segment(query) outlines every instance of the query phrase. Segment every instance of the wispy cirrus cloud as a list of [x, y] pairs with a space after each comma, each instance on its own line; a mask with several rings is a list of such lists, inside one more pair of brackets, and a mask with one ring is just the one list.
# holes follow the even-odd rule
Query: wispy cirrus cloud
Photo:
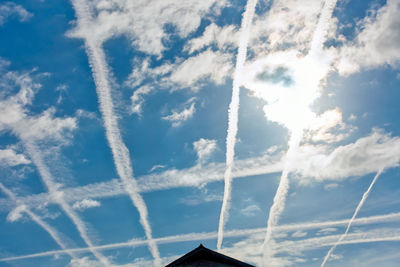
[[195, 98], [190, 98], [189, 100], [184, 103], [183, 108], [182, 110], [172, 110], [172, 113], [168, 115], [161, 117], [161, 119], [171, 122], [171, 126], [173, 127], [177, 127], [181, 126], [184, 122], [192, 118], [196, 111], [195, 103]]
[[23, 7], [20, 5], [16, 4], [12, 2], [5, 2], [0, 4], [0, 26], [1, 26], [6, 23], [6, 21], [10, 19], [10, 18], [17, 17], [20, 22], [24, 22], [30, 19], [33, 15], [33, 14], [28, 11]]

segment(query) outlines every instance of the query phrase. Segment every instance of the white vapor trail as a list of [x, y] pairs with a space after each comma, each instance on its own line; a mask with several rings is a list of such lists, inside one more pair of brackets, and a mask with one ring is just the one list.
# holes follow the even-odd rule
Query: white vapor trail
[[[117, 118], [114, 112], [114, 106], [112, 101], [111, 90], [109, 79], [110, 74], [101, 42], [90, 36], [86, 36], [85, 41], [86, 49], [92, 70], [102, 115], [106, 132], [106, 136], [110, 146], [117, 172], [124, 185], [124, 189], [126, 190], [134, 205], [137, 209], [140, 217], [140, 222], [144, 229], [146, 236], [149, 241], [149, 249], [154, 258], [156, 267], [161, 265], [159, 252], [157, 246], [152, 237], [152, 232], [148, 218], [148, 212], [147, 207], [139, 191], [137, 183], [133, 176], [133, 170], [131, 164], [129, 152], [122, 139], [118, 126]], [[92, 19], [92, 15], [85, 1], [72, 0], [72, 2], [78, 19], [78, 23], [82, 23], [85, 26], [89, 26]]]
[[[180, 170], [172, 169], [159, 173], [153, 173], [141, 176], [137, 180], [140, 193], [160, 190], [167, 190], [172, 188], [187, 187], [198, 187], [201, 185], [223, 180], [223, 175], [225, 167], [225, 163], [212, 163], [204, 166], [196, 165], [189, 168]], [[90, 184], [83, 186], [64, 188], [65, 199], [69, 202], [81, 201], [86, 198], [100, 199], [124, 195], [128, 195], [120, 179], [111, 179], [107, 181]], [[280, 157], [271, 158], [266, 155], [261, 157], [257, 157], [239, 160], [236, 161], [232, 174], [232, 178], [244, 178], [264, 174], [279, 173], [282, 169]], [[39, 194], [17, 197], [29, 207], [35, 207], [44, 202], [52, 203], [54, 202], [48, 193], [41, 193]], [[13, 207], [13, 203], [8, 199], [0, 198], [0, 211], [8, 211]]]
[[241, 26], [240, 40], [239, 44], [235, 70], [233, 81], [232, 95], [231, 102], [229, 106], [228, 117], [228, 126], [226, 142], [226, 167], [224, 175], [224, 179], [225, 183], [224, 188], [224, 195], [220, 214], [218, 232], [217, 249], [220, 250], [223, 241], [224, 229], [229, 216], [229, 212], [231, 197], [232, 171], [234, 159], [236, 139], [238, 128], [238, 120], [239, 100], [242, 68], [246, 60], [248, 40], [249, 40], [250, 30], [257, 2], [257, 0], [248, 0], [243, 14]]
[[378, 171], [374, 178], [369, 187], [364, 193], [362, 197], [362, 198], [353, 214], [353, 215], [349, 222], [345, 231], [336, 242], [329, 250], [324, 259], [321, 265], [321, 267], [325, 266], [326, 263], [336, 248], [343, 240], [347, 235], [350, 228], [353, 222], [359, 211], [368, 197], [371, 190], [377, 180], [381, 174], [383, 170], [383, 167], [382, 169]]
[[[289, 128], [291, 137], [290, 138], [286, 161], [282, 173], [279, 185], [270, 210], [267, 225], [267, 230], [263, 245], [263, 264], [265, 264], [267, 258], [272, 257], [274, 253], [271, 246], [272, 240], [272, 233], [274, 228], [278, 224], [280, 216], [284, 209], [287, 195], [289, 188], [289, 184], [288, 175], [291, 170], [292, 162], [292, 158], [300, 143], [303, 135], [304, 126], [297, 126], [292, 129]], [[320, 17], [313, 36], [309, 53], [306, 57], [310, 58], [311, 60], [316, 57], [323, 49], [323, 45], [326, 38], [330, 20], [334, 9], [336, 5], [337, 0], [326, 0], [323, 7]]]
[[34, 163], [38, 170], [43, 182], [54, 199], [75, 225], [81, 237], [87, 245], [94, 256], [105, 266], [111, 266], [111, 264], [106, 257], [97, 251], [91, 248], [94, 246], [90, 238], [89, 238], [87, 229], [84, 222], [80, 218], [70, 206], [64, 198], [63, 193], [64, 192], [58, 191], [59, 185], [54, 182], [48, 167], [44, 164], [42, 156], [39, 151], [33, 143], [24, 141], [24, 145], [33, 163]]
[[297, 149], [302, 137], [302, 130], [297, 132], [293, 131], [291, 135], [289, 142], [289, 148], [287, 154], [286, 161], [281, 177], [276, 194], [273, 200], [273, 203], [270, 209], [267, 225], [266, 235], [263, 244], [263, 259], [264, 257], [263, 264], [264, 264], [266, 258], [271, 257], [272, 255], [270, 244], [272, 237], [272, 233], [273, 229], [278, 225], [279, 218], [285, 207], [286, 198], [289, 188], [289, 184], [288, 175], [290, 171], [291, 160], [293, 155]]
[[[344, 220], [317, 222], [311, 222], [292, 224], [277, 226], [275, 231], [282, 232], [287, 232], [299, 230], [314, 229], [329, 227], [344, 226], [348, 224], [349, 220], [344, 219]], [[286, 251], [296, 246], [302, 248], [307, 243], [307, 249], [312, 249], [316, 247], [327, 246], [332, 245], [337, 235], [307, 239], [299, 241], [288, 241], [278, 244], [279, 251]], [[166, 244], [191, 241], [215, 239], [217, 236], [217, 232], [208, 232], [204, 233], [194, 233], [156, 238], [153, 240], [158, 244]], [[359, 225], [363, 225], [392, 222], [400, 220], [400, 213], [393, 213], [389, 214], [358, 218], [353, 221], [353, 224]], [[90, 252], [90, 248], [73, 248], [73, 249], [49, 251], [40, 253], [5, 258], [1, 258], [0, 262], [48, 256], [72, 252], [79, 253]], [[108, 250], [126, 247], [131, 247], [147, 245], [149, 241], [140, 239], [123, 242], [92, 247], [92, 249], [99, 250]], [[225, 237], [247, 237], [256, 234], [264, 234], [267, 228], [255, 228], [253, 229], [246, 229], [225, 231]], [[393, 240], [384, 235], [380, 235], [379, 233], [375, 233], [373, 237], [375, 241], [379, 240], [383, 241], [387, 239], [388, 241]], [[351, 244], [357, 242], [346, 239], [343, 243]], [[363, 233], [357, 233], [356, 238], [362, 238]], [[393, 236], [394, 240], [400, 240], [400, 232], [398, 236]]]
[[19, 201], [12, 191], [7, 188], [1, 183], [0, 184], [0, 188], [11, 200], [15, 202], [18, 207], [23, 207], [23, 212], [25, 212], [31, 219], [45, 230], [63, 250], [67, 251], [66, 252], [71, 258], [76, 259], [76, 257], [72, 252], [68, 251], [67, 247], [57, 231], [44, 221], [37, 215], [33, 212], [23, 203]]

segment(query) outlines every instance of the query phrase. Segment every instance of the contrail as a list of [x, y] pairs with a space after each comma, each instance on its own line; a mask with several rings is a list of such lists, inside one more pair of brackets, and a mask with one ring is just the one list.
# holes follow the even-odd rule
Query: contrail
[[242, 17], [240, 39], [233, 82], [232, 95], [231, 102], [229, 106], [228, 117], [228, 126], [226, 142], [226, 167], [224, 175], [224, 179], [225, 183], [224, 188], [224, 195], [220, 214], [218, 232], [217, 249], [220, 250], [223, 241], [224, 227], [228, 219], [231, 197], [232, 172], [235, 150], [236, 138], [238, 127], [238, 118], [240, 86], [241, 82], [241, 72], [247, 56], [247, 48], [250, 32], [250, 30], [257, 2], [257, 0], [248, 0]]
[[273, 203], [270, 209], [267, 225], [266, 233], [265, 238], [263, 244], [263, 256], [264, 260], [263, 263], [264, 265], [265, 258], [273, 256], [272, 255], [270, 244], [272, 237], [272, 232], [279, 222], [279, 218], [285, 207], [286, 198], [289, 188], [289, 184], [288, 175], [290, 171], [290, 168], [293, 155], [297, 149], [302, 137], [302, 133], [303, 129], [298, 131], [293, 131], [290, 138], [289, 143], [289, 148], [287, 154], [286, 161], [281, 177], [276, 194], [273, 200]]
[[[290, 129], [290, 136], [289, 145], [286, 162], [282, 173], [279, 185], [270, 210], [267, 225], [267, 230], [264, 242], [263, 243], [263, 265], [267, 257], [273, 256], [273, 252], [271, 246], [273, 228], [278, 224], [280, 216], [284, 209], [287, 195], [289, 188], [289, 183], [288, 176], [292, 164], [291, 159], [294, 153], [299, 145], [303, 135], [303, 128], [299, 128], [295, 129]], [[310, 50], [307, 57], [314, 58], [322, 51], [324, 42], [326, 38], [330, 20], [334, 9], [336, 5], [337, 0], [327, 0], [324, 4], [321, 14], [312, 39]]]
[[325, 42], [329, 26], [330, 21], [334, 10], [336, 6], [337, 0], [326, 0], [323, 8], [321, 12], [319, 20], [316, 28], [314, 32], [313, 38], [309, 52], [309, 55], [313, 56], [314, 53], [322, 51], [324, 42]]
[[105, 266], [111, 266], [111, 264], [106, 257], [97, 251], [91, 248], [94, 246], [90, 238], [89, 238], [85, 224], [70, 206], [65, 200], [62, 192], [57, 190], [59, 186], [53, 181], [50, 171], [43, 161], [42, 156], [34, 144], [28, 141], [22, 139], [25, 147], [33, 163], [34, 163], [38, 170], [43, 182], [54, 199], [55, 201], [63, 210], [75, 225], [81, 237], [87, 245], [94, 256]]
[[0, 189], [13, 201], [19, 206], [23, 206], [23, 212], [25, 212], [29, 217], [30, 215], [31, 219], [44, 229], [44, 230], [48, 232], [49, 234], [54, 240], [71, 258], [76, 259], [76, 257], [72, 252], [68, 251], [68, 249], [64, 242], [57, 231], [44, 221], [37, 215], [33, 212], [23, 203], [19, 201], [12, 191], [7, 188], [1, 183], [0, 184]]
[[[90, 65], [92, 70], [97, 92], [101, 111], [106, 132], [106, 136], [110, 146], [117, 172], [124, 185], [124, 189], [126, 190], [139, 213], [140, 218], [140, 222], [144, 229], [146, 236], [149, 241], [149, 249], [154, 259], [155, 266], [160, 266], [161, 264], [159, 252], [157, 246], [152, 237], [152, 232], [148, 218], [148, 212], [147, 207], [139, 191], [136, 181], [133, 176], [133, 170], [131, 164], [129, 152], [122, 139], [118, 126], [117, 118], [114, 112], [114, 106], [112, 101], [111, 88], [109, 82], [109, 72], [101, 42], [88, 35], [85, 39], [86, 50], [89, 58]], [[88, 26], [92, 18], [90, 11], [85, 1], [72, 0], [73, 5], [78, 19], [78, 23], [83, 23], [84, 26]]]
[[382, 169], [378, 171], [374, 178], [369, 187], [363, 195], [361, 200], [353, 214], [353, 215], [349, 222], [345, 231], [336, 242], [330, 249], [324, 259], [321, 265], [321, 267], [325, 266], [325, 265], [329, 258], [336, 248], [342, 241], [347, 235], [350, 228], [354, 220], [365, 201], [369, 195], [370, 192], [375, 183], [381, 174], [383, 170], [383, 167]]
[[[287, 251], [296, 248], [313, 249], [317, 247], [329, 246], [333, 244], [337, 238], [337, 235], [327, 236], [296, 241], [286, 241], [277, 245], [279, 251]], [[282, 225], [275, 228], [280, 232], [286, 232], [309, 229], [314, 229], [347, 225], [349, 221], [348, 219], [334, 221], [314, 222]], [[169, 244], [173, 243], [194, 241], [201, 240], [203, 241], [217, 238], [217, 232], [207, 232], [203, 233], [194, 233], [156, 238], [153, 240], [158, 244]], [[374, 234], [369, 234], [370, 241], [365, 240], [365, 233], [360, 233], [352, 234], [350, 239], [347, 238], [343, 243], [349, 244], [363, 242], [356, 239], [362, 239], [366, 242], [389, 241], [396, 240], [400, 240], [400, 231], [395, 232], [391, 231], [392, 238], [384, 233], [379, 232]], [[69, 253], [81, 253], [90, 252], [90, 248], [75, 248], [64, 250], [56, 250], [20, 256], [1, 258], [0, 262], [48, 256]], [[354, 219], [353, 224], [362, 225], [393, 222], [400, 220], [400, 213], [389, 214], [365, 217]], [[102, 245], [93, 247], [92, 249], [99, 250], [109, 250], [127, 247], [143, 246], [148, 244], [148, 240], [139, 239], [125, 242]], [[225, 232], [225, 237], [247, 237], [256, 234], [264, 234], [267, 228], [255, 228], [253, 229], [230, 230]]]
[[[180, 170], [172, 169], [159, 173], [151, 173], [146, 175], [140, 176], [137, 180], [139, 191], [143, 193], [182, 187], [197, 187], [200, 185], [223, 180], [223, 176], [225, 167], [225, 163], [212, 163], [204, 166], [195, 165], [189, 168]], [[123, 184], [120, 179], [109, 179], [108, 181], [89, 184], [84, 186], [64, 188], [65, 199], [69, 202], [79, 201], [88, 198], [94, 198], [99, 199], [127, 195]], [[250, 158], [236, 161], [232, 174], [232, 178], [245, 178], [249, 176], [254, 176], [262, 174], [278, 173], [282, 171], [281, 160], [275, 159], [272, 160], [268, 157], [263, 156], [261, 157]], [[19, 197], [27, 206], [34, 207], [45, 201], [52, 203], [54, 202], [48, 193], [42, 193]], [[8, 211], [13, 207], [13, 203], [8, 199], [0, 198], [0, 211]]]

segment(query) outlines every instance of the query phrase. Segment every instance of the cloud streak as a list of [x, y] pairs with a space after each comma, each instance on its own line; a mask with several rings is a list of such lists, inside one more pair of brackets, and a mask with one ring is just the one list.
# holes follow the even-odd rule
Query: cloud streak
[[0, 26], [1, 26], [6, 23], [6, 22], [10, 17], [14, 17], [14, 16], [18, 17], [18, 18], [20, 22], [24, 22], [30, 19], [33, 15], [33, 14], [29, 12], [24, 8], [20, 5], [11, 2], [8, 2], [0, 4]]
[[[106, 132], [106, 136], [111, 149], [117, 172], [133, 204], [138, 210], [140, 218], [140, 222], [145, 231], [146, 236], [149, 241], [149, 249], [154, 258], [156, 267], [160, 265], [160, 258], [158, 249], [156, 243], [152, 241], [152, 232], [148, 218], [148, 212], [147, 207], [142, 197], [139, 193], [137, 183], [133, 176], [133, 170], [131, 164], [129, 152], [122, 139], [118, 126], [117, 118], [114, 112], [114, 106], [112, 101], [111, 90], [109, 79], [110, 74], [102, 45], [97, 39], [90, 36], [85, 36], [85, 43], [87, 52], [92, 70], [99, 102], [100, 108], [102, 115]], [[78, 19], [78, 24], [85, 26], [89, 26], [93, 18], [91, 12], [84, 1], [73, 0], [72, 2]]]
[[10, 199], [16, 203], [17, 207], [21, 207], [21, 211], [26, 213], [31, 219], [45, 230], [62, 249], [66, 251], [66, 252], [72, 259], [76, 259], [76, 257], [73, 252], [68, 251], [68, 249], [65, 241], [63, 241], [60, 235], [57, 231], [44, 221], [37, 215], [28, 208], [24, 203], [19, 201], [17, 197], [14, 194], [14, 193], [7, 188], [1, 183], [0, 184], [0, 188]]
[[257, 2], [257, 0], [249, 0], [246, 5], [245, 10], [243, 14], [240, 35], [238, 51], [234, 76], [233, 81], [232, 96], [228, 113], [228, 127], [226, 141], [226, 168], [224, 174], [224, 194], [219, 221], [218, 232], [217, 249], [220, 250], [222, 245], [225, 225], [229, 217], [229, 212], [231, 197], [232, 171], [234, 160], [236, 139], [238, 127], [238, 120], [239, 100], [241, 80], [241, 75], [244, 63], [245, 63], [247, 54], [247, 47], [249, 39], [251, 26]]
[[43, 182], [47, 188], [50, 194], [54, 200], [62, 209], [72, 221], [76, 227], [81, 237], [87, 245], [94, 256], [105, 266], [110, 266], [111, 264], [106, 257], [97, 251], [91, 248], [94, 245], [89, 237], [87, 228], [85, 224], [66, 201], [63, 196], [63, 192], [59, 190], [60, 185], [54, 182], [50, 171], [46, 165], [45, 165], [41, 154], [37, 147], [31, 142], [22, 140], [24, 141], [24, 145], [33, 163], [34, 163], [38, 170]]
[[[75, 118], [68, 117], [64, 118], [58, 118], [54, 116], [55, 112], [55, 108], [50, 108], [46, 110], [39, 115], [30, 115], [26, 107], [32, 103], [34, 97], [35, 89], [39, 89], [41, 85], [33, 82], [29, 74], [30, 73], [21, 75], [15, 72], [6, 72], [6, 80], [12, 86], [20, 87], [19, 93], [0, 100], [0, 109], [5, 116], [0, 118], [0, 130], [9, 130], [19, 138], [25, 149], [26, 153], [30, 158], [31, 162], [36, 166], [40, 177], [49, 194], [49, 198], [53, 199], [53, 202], [59, 205], [76, 227], [81, 237], [90, 249], [93, 244], [88, 235], [85, 224], [72, 209], [64, 198], [63, 192], [59, 190], [61, 185], [55, 182], [48, 166], [44, 163], [43, 154], [36, 144], [45, 144], [48, 142], [56, 141], [59, 146], [68, 143], [68, 132], [76, 128], [76, 123]], [[93, 250], [92, 252], [95, 257], [106, 266], [110, 265], [109, 261], [101, 254]], [[27, 206], [27, 203], [18, 198], [17, 200]]]
[[[295, 178], [301, 183], [309, 183], [315, 180], [319, 182], [330, 181], [339, 181], [352, 176], [362, 176], [376, 172], [383, 166], [387, 169], [398, 167], [400, 160], [400, 137], [394, 137], [382, 131], [374, 131], [369, 135], [361, 138], [352, 143], [337, 147], [333, 149], [325, 146], [319, 146], [306, 145], [299, 148], [296, 154], [292, 171], [296, 174]], [[223, 180], [225, 164], [212, 162], [204, 165], [198, 164], [186, 169], [168, 169], [164, 171], [152, 173], [138, 177], [137, 182], [138, 189], [141, 193], [185, 187], [199, 187], [206, 184]], [[283, 169], [285, 157], [279, 151], [272, 154], [266, 153], [261, 156], [236, 160], [231, 177], [235, 179], [281, 172]], [[65, 201], [72, 202], [81, 201], [86, 198], [97, 199], [113, 197], [127, 194], [122, 183], [119, 179], [113, 179], [106, 182], [96, 183], [73, 188], [63, 188]], [[17, 197], [32, 209], [43, 203], [56, 203], [49, 193], [42, 193], [35, 195]], [[13, 207], [13, 203], [7, 199], [0, 199], [0, 211], [8, 211]]]
[[[322, 237], [305, 239], [298, 241], [287, 241], [277, 244], [277, 249], [282, 252], [286, 252], [293, 249], [302, 250], [309, 250], [331, 245], [337, 240], [338, 235], [331, 235]], [[400, 230], [392, 231], [392, 236], [383, 230], [381, 232], [375, 231], [357, 233], [348, 235], [344, 243], [349, 244], [368, 242], [391, 241], [400, 240]], [[342, 220], [319, 222], [311, 222], [282, 225], [276, 227], [276, 232], [291, 232], [301, 230], [315, 229], [328, 227], [343, 226], [348, 225], [349, 219]], [[203, 233], [193, 233], [157, 238], [153, 240], [158, 244], [169, 244], [173, 243], [215, 239], [219, 233], [216, 232], [207, 232]], [[32, 258], [49, 256], [68, 253], [79, 253], [90, 252], [90, 248], [74, 248], [65, 250], [57, 250], [20, 256], [1, 258], [0, 262]], [[388, 223], [400, 220], [400, 213], [392, 213], [390, 214], [372, 216], [355, 219], [353, 222], [354, 225], [366, 225], [380, 223]], [[148, 245], [148, 240], [140, 239], [135, 239], [125, 242], [96, 246], [91, 249], [100, 250], [109, 250], [127, 247], [132, 247]], [[230, 230], [225, 232], [225, 237], [242, 237], [253, 238], [253, 236], [261, 236], [266, 232], [266, 228], [256, 228], [252, 229]], [[252, 244], [258, 247], [258, 242]]]
[[[264, 108], [267, 117], [271, 117], [271, 119], [281, 123], [288, 127], [290, 134], [289, 146], [285, 165], [281, 177], [280, 182], [269, 213], [267, 225], [267, 230], [263, 245], [263, 260], [262, 265], [266, 264], [267, 259], [273, 257], [274, 253], [272, 249], [272, 233], [277, 224], [284, 209], [287, 195], [289, 188], [289, 184], [288, 175], [292, 168], [293, 157], [303, 137], [303, 132], [307, 126], [308, 119], [315, 116], [310, 110], [310, 105], [317, 95], [317, 91], [319, 83], [323, 77], [322, 73], [313, 77], [306, 73], [302, 78], [300, 75], [297, 86], [299, 91], [303, 91], [308, 98], [298, 100], [294, 100], [301, 103], [295, 103], [289, 118], [285, 115], [280, 114], [280, 112], [285, 112], [280, 105], [285, 104], [287, 100], [279, 101], [283, 103], [275, 103]], [[308, 55], [304, 59], [303, 64], [309, 62], [311, 66], [316, 66], [318, 61], [317, 57], [321, 54], [326, 37], [331, 17], [336, 4], [336, 0], [327, 0], [324, 4], [318, 23], [315, 30]], [[311, 70], [311, 69], [298, 70], [300, 73]], [[299, 115], [305, 116], [300, 118]], [[309, 77], [311, 81], [308, 81]]]
[[336, 242], [329, 250], [324, 259], [321, 265], [321, 267], [325, 266], [326, 263], [338, 245], [345, 239], [352, 224], [359, 211], [368, 197], [371, 190], [374, 185], [381, 174], [383, 170], [384, 169], [382, 169], [378, 171], [373, 180], [368, 188], [364, 193], [362, 197], [362, 198], [353, 214], [353, 215], [348, 224], [345, 231]]

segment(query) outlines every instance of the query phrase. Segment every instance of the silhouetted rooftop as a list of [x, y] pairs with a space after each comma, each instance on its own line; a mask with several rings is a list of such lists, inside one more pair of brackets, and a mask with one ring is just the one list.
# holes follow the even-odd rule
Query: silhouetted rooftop
[[207, 267], [228, 267], [232, 266], [237, 267], [253, 267], [255, 266], [240, 261], [222, 254], [209, 249], [200, 244], [197, 248], [191, 251], [178, 259], [167, 265], [165, 267], [186, 266], [196, 266]]

